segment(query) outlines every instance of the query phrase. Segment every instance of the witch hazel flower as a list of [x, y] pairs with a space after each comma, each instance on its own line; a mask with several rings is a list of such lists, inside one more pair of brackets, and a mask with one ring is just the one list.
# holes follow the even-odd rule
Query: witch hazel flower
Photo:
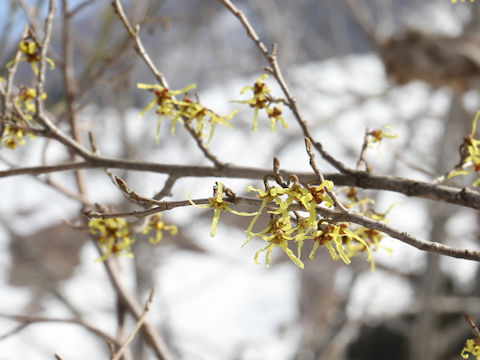
[[254, 115], [253, 130], [256, 131], [258, 127], [258, 115], [260, 110], [264, 110], [271, 122], [270, 128], [272, 133], [274, 132], [276, 123], [280, 121], [283, 127], [287, 129], [288, 125], [282, 115], [282, 108], [283, 98], [274, 98], [271, 94], [271, 90], [264, 81], [268, 76], [267, 74], [263, 74], [252, 86], [247, 86], [242, 89], [240, 93], [243, 94], [248, 91], [252, 91], [252, 97], [247, 100], [235, 100], [232, 102], [247, 104], [254, 109]]

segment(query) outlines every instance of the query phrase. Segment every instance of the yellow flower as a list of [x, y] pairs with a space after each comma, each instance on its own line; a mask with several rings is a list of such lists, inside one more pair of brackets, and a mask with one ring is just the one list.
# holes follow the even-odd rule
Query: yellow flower
[[281, 102], [277, 105], [279, 106], [267, 107], [266, 110], [267, 114], [271, 121], [270, 129], [272, 133], [273, 132], [275, 131], [275, 126], [277, 121], [281, 122], [283, 127], [287, 129], [288, 125], [282, 116], [282, 104]]
[[367, 251], [367, 261], [371, 263], [371, 268], [373, 272], [375, 269], [375, 265], [371, 250], [367, 242], [347, 227], [350, 225], [348, 223], [332, 224], [326, 222], [322, 222], [319, 227], [319, 230], [313, 233], [314, 239], [314, 246], [309, 256], [313, 261], [316, 252], [320, 246], [325, 246], [329, 252], [332, 259], [336, 261], [340, 258], [347, 265], [351, 263], [350, 257], [357, 256], [360, 252]]
[[478, 111], [474, 119], [472, 126], [472, 132], [465, 138], [463, 143], [461, 149], [465, 149], [462, 152], [462, 157], [461, 166], [454, 170], [449, 173], [447, 179], [460, 175], [466, 175], [476, 171], [479, 177], [473, 184], [474, 187], [480, 185], [480, 140], [475, 139], [474, 136], [476, 132], [477, 123], [480, 116], [480, 111]]
[[214, 216], [212, 221], [211, 232], [211, 236], [214, 237], [216, 233], [216, 229], [219, 219], [221, 211], [227, 211], [237, 215], [244, 216], [252, 216], [257, 213], [253, 213], [239, 212], [234, 210], [230, 207], [231, 203], [223, 200], [223, 195], [225, 191], [223, 183], [219, 182], [216, 182], [216, 186], [214, 192], [214, 197], [209, 197], [209, 204], [203, 205], [199, 205], [195, 204], [187, 192], [187, 197], [189, 202], [194, 206], [198, 208], [214, 208]]
[[[15, 100], [17, 105], [22, 111], [25, 117], [29, 120], [33, 119], [33, 116], [36, 112], [36, 107], [35, 100], [37, 96], [36, 89], [33, 88], [23, 87], [18, 95]], [[47, 98], [47, 94], [43, 93], [40, 99], [44, 100]]]
[[91, 234], [96, 236], [96, 240], [105, 252], [105, 254], [96, 261], [102, 261], [108, 258], [112, 254], [124, 257], [133, 257], [133, 254], [130, 250], [132, 244], [134, 243], [134, 239], [132, 238], [128, 223], [124, 219], [116, 218], [103, 219], [99, 218], [100, 219], [91, 219], [88, 224]]
[[[199, 101], [193, 101], [188, 94], [188, 91], [196, 88], [196, 84], [192, 84], [180, 90], [170, 90], [159, 85], [140, 84], [136, 84], [138, 88], [153, 91], [155, 98], [141, 111], [140, 116], [142, 117], [153, 107], [157, 106], [158, 122], [156, 140], [159, 141], [159, 134], [162, 118], [167, 118], [172, 122], [171, 129], [172, 136], [175, 132], [176, 123], [185, 121], [190, 122], [196, 121], [196, 131], [199, 136], [203, 137], [206, 135], [203, 133], [206, 122], [210, 123], [210, 133], [208, 139], [208, 143], [212, 139], [216, 124], [220, 124], [231, 127], [234, 126], [228, 121], [237, 113], [237, 109], [229, 115], [225, 116], [221, 116], [209, 109], [201, 105]], [[175, 99], [176, 95], [185, 94], [184, 99], [180, 100]]]
[[[2, 144], [11, 149], [14, 149], [25, 144], [25, 135], [29, 135], [33, 139], [35, 136], [21, 127], [28, 127], [30, 120], [32, 120], [36, 112], [36, 106], [35, 102], [36, 96], [36, 90], [33, 88], [22, 87], [18, 95], [16, 95], [14, 100], [17, 106], [23, 112], [23, 118], [21, 118], [15, 114], [8, 120], [13, 124], [7, 124], [4, 129], [3, 133], [0, 140]], [[42, 100], [46, 99], [47, 94], [43, 93], [41, 97]]]
[[[18, 146], [22, 146], [25, 144], [25, 140], [24, 136], [26, 132], [21, 129], [11, 125], [7, 125], [4, 130], [4, 132], [1, 139], [2, 143], [8, 148], [14, 150], [12, 149], [16, 149]], [[30, 134], [31, 138], [32, 137], [34, 136]]]
[[201, 105], [199, 101], [195, 102], [191, 100], [187, 93], [182, 101], [178, 101], [179, 109], [178, 116], [182, 116], [189, 121], [196, 121], [196, 131], [198, 135], [202, 137], [207, 136], [203, 133], [207, 122], [210, 124], [210, 129], [207, 143], [209, 143], [213, 137], [216, 124], [219, 124], [233, 128], [233, 125], [228, 121], [235, 116], [238, 110], [235, 110], [230, 114], [226, 116], [221, 116], [209, 109]]
[[[266, 112], [271, 121], [271, 131], [275, 131], [275, 123], [280, 120], [284, 128], [289, 127], [282, 116], [282, 98], [275, 98], [271, 96], [271, 90], [264, 81], [269, 76], [265, 73], [255, 82], [253, 86], [247, 86], [242, 89], [240, 93], [242, 94], [248, 91], [253, 91], [253, 97], [247, 100], [235, 100], [232, 102], [247, 104], [254, 109], [254, 115], [253, 130], [256, 131], [258, 127], [258, 113], [260, 109], [265, 109]], [[276, 106], [273, 104], [279, 104]]]
[[259, 233], [251, 233], [249, 237], [243, 246], [245, 246], [253, 237], [260, 237], [269, 243], [266, 247], [256, 252], [254, 259], [255, 264], [259, 265], [259, 255], [266, 250], [266, 266], [270, 266], [271, 262], [271, 253], [275, 247], [280, 247], [295, 265], [303, 269], [304, 265], [300, 258], [301, 249], [303, 242], [298, 242], [298, 255], [297, 257], [288, 246], [288, 241], [296, 240], [293, 234], [296, 229], [293, 229], [289, 219], [271, 219], [269, 226]]
[[480, 344], [476, 344], [476, 342], [472, 339], [467, 339], [466, 342], [466, 346], [462, 349], [461, 354], [462, 358], [467, 359], [471, 356], [467, 353], [469, 353], [475, 356], [476, 360], [480, 360]]
[[173, 98], [180, 94], [188, 92], [188, 91], [196, 88], [196, 84], [192, 84], [180, 90], [172, 90], [156, 84], [152, 85], [148, 84], [140, 83], [136, 85], [140, 89], [150, 90], [154, 93], [155, 97], [140, 113], [140, 117], [142, 117], [151, 109], [157, 105], [156, 113], [158, 114], [157, 134], [156, 138], [157, 142], [159, 141], [159, 134], [162, 118], [164, 117], [172, 121], [171, 133], [175, 134], [175, 126], [177, 121], [181, 121], [181, 114], [177, 112], [178, 101]]
[[275, 201], [279, 205], [283, 204], [284, 202], [279, 196], [286, 194], [290, 190], [289, 188], [271, 187], [265, 190], [257, 189], [251, 186], [247, 186], [247, 192], [254, 191], [258, 193], [257, 197], [263, 200], [261, 205], [255, 216], [252, 220], [246, 232], [248, 236], [251, 232], [254, 225], [258, 219], [262, 212], [268, 202]]
[[[24, 39], [19, 43], [18, 48], [24, 56], [17, 60], [13, 60], [7, 63], [6, 67], [8, 68], [14, 64], [22, 61], [26, 61], [30, 63], [35, 75], [38, 75], [39, 71], [38, 66], [39, 61], [40, 63], [40, 50], [37, 45], [33, 40], [29, 39]], [[50, 65], [50, 69], [54, 69], [55, 65], [54, 61], [50, 57], [45, 57], [45, 61]]]
[[159, 243], [163, 237], [163, 231], [169, 231], [171, 235], [176, 235], [178, 231], [177, 226], [173, 225], [169, 225], [164, 222], [162, 218], [161, 214], [154, 214], [149, 220], [148, 224], [143, 230], [143, 234], [148, 234], [151, 230], [155, 231], [155, 237], [149, 237], [150, 243], [155, 244]]

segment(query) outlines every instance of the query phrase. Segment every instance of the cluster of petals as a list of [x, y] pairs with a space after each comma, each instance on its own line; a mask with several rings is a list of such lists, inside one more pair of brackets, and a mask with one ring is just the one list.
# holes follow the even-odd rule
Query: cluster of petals
[[282, 115], [282, 105], [283, 99], [277, 99], [271, 96], [271, 90], [264, 81], [269, 76], [265, 73], [255, 82], [253, 86], [246, 86], [241, 91], [241, 95], [247, 91], [252, 91], [253, 95], [249, 100], [235, 100], [234, 102], [246, 104], [255, 109], [254, 114], [253, 130], [256, 131], [258, 127], [258, 116], [259, 110], [265, 110], [266, 113], [271, 122], [270, 127], [271, 132], [274, 132], [276, 123], [280, 121], [285, 129], [289, 126], [285, 121]]
[[476, 360], [480, 360], [480, 344], [478, 344], [472, 339], [467, 339], [466, 342], [466, 346], [462, 349], [461, 354], [462, 358], [467, 359], [470, 357], [470, 354], [474, 356]]
[[[206, 137], [205, 130], [207, 122], [210, 126], [208, 138], [208, 142], [212, 139], [216, 124], [224, 125], [229, 127], [233, 127], [229, 120], [233, 118], [237, 112], [236, 110], [226, 116], [221, 116], [210, 109], [205, 107], [198, 101], [193, 101], [189, 95], [188, 91], [196, 88], [196, 84], [192, 84], [180, 90], [171, 90], [160, 85], [155, 84], [153, 85], [140, 83], [136, 86], [141, 89], [153, 91], [155, 98], [141, 111], [140, 116], [142, 117], [151, 109], [155, 107], [158, 117], [157, 134], [156, 138], [159, 142], [159, 133], [162, 119], [165, 118], [171, 121], [171, 132], [174, 136], [177, 122], [188, 122], [195, 123], [195, 128], [198, 135], [202, 137]], [[175, 97], [184, 93], [184, 100], [179, 100]]]
[[95, 240], [98, 242], [104, 253], [104, 255], [97, 261], [103, 261], [113, 254], [118, 256], [127, 257], [133, 257], [131, 250], [131, 246], [134, 242], [134, 239], [131, 235], [129, 224], [124, 219], [118, 218], [109, 218], [107, 219], [97, 218], [89, 220], [88, 225], [90, 229], [90, 233], [95, 236]]
[[161, 214], [154, 214], [149, 220], [146, 227], [142, 230], [144, 234], [148, 234], [153, 231], [155, 233], [155, 237], [151, 236], [149, 238], [150, 243], [155, 244], [160, 243], [163, 238], [163, 232], [166, 231], [170, 232], [171, 235], [176, 235], [178, 231], [177, 225], [168, 224], [163, 220]]
[[214, 190], [214, 196], [209, 198], [209, 204], [201, 205], [195, 204], [187, 192], [188, 201], [195, 207], [200, 208], [210, 208], [214, 209], [214, 214], [211, 227], [211, 236], [214, 237], [216, 233], [217, 226], [221, 212], [227, 211], [240, 216], [252, 216], [256, 213], [239, 212], [231, 208], [231, 202], [224, 199], [224, 194], [226, 193], [226, 189], [223, 183], [217, 181]]
[[[15, 149], [19, 146], [23, 146], [26, 142], [24, 136], [28, 134], [32, 138], [35, 136], [24, 129], [29, 126], [28, 122], [32, 121], [36, 110], [35, 100], [37, 96], [36, 89], [32, 88], [22, 87], [19, 93], [14, 99], [17, 109], [23, 113], [21, 117], [17, 115], [13, 116], [9, 119], [9, 123], [5, 125], [1, 138], [1, 144], [10, 149]], [[44, 92], [40, 99], [45, 100], [47, 96]]]
[[[333, 187], [333, 182], [326, 180], [317, 186], [303, 186], [297, 182], [289, 187], [270, 187], [265, 190], [248, 187], [247, 191], [254, 191], [258, 193], [257, 197], [262, 199], [262, 205], [247, 230], [247, 239], [244, 245], [257, 236], [269, 244], [257, 252], [254, 259], [255, 263], [259, 264], [259, 256], [262, 252], [266, 252], [266, 266], [271, 265], [271, 254], [274, 248], [278, 247], [282, 249], [289, 258], [300, 268], [305, 267], [301, 259], [301, 251], [305, 240], [314, 240], [314, 245], [309, 257], [313, 260], [317, 249], [321, 246], [325, 246], [334, 260], [342, 259], [347, 265], [351, 262], [350, 257], [355, 256], [364, 251], [367, 251], [367, 261], [371, 262], [373, 269], [374, 263], [370, 248], [363, 238], [353, 231], [345, 224], [334, 224], [327, 221], [318, 216], [317, 209], [319, 205], [330, 207], [334, 206], [334, 202], [328, 195], [326, 190], [331, 191]], [[259, 232], [253, 232], [253, 228], [264, 208], [271, 202], [276, 203], [276, 210], [270, 210], [270, 221], [267, 227]], [[308, 217], [303, 217], [294, 212], [295, 219], [292, 215], [292, 205], [298, 205], [304, 211], [309, 213]], [[288, 247], [292, 242], [296, 244], [297, 252], [296, 254]]]
[[[24, 39], [19, 43], [18, 48], [23, 55], [24, 56], [16, 60], [9, 61], [6, 66], [9, 67], [16, 63], [24, 61], [29, 62], [35, 75], [38, 75], [39, 71], [38, 65], [40, 61], [40, 49], [37, 45], [35, 41], [31, 39]], [[55, 65], [54, 61], [50, 57], [45, 57], [45, 61], [49, 64], [51, 69], [54, 69]]]
[[476, 128], [478, 120], [480, 116], [480, 111], [478, 111], [473, 122], [471, 134], [465, 138], [464, 143], [462, 147], [465, 151], [465, 155], [462, 154], [462, 160], [461, 164], [458, 168], [454, 170], [449, 173], [448, 178], [449, 179], [455, 176], [462, 175], [466, 175], [475, 172], [479, 175], [479, 177], [474, 181], [473, 186], [480, 186], [480, 140], [473, 138], [476, 132]]

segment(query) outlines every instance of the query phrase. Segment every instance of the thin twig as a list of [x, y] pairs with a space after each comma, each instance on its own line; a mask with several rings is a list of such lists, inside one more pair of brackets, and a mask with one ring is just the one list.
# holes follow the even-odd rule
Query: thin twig
[[151, 291], [148, 299], [146, 303], [143, 311], [130, 335], [129, 335], [125, 341], [117, 351], [112, 357], [111, 360], [119, 360], [122, 355], [127, 348], [129, 344], [133, 341], [136, 335], [141, 328], [143, 324], [150, 309], [153, 299], [155, 292], [155, 287], [153, 287]]
[[[17, 328], [16, 329], [15, 333], [21, 330], [27, 326], [34, 323], [39, 323], [46, 322], [75, 324], [83, 327], [88, 330], [88, 331], [105, 340], [107, 340], [119, 346], [122, 345], [112, 337], [106, 333], [102, 330], [97, 328], [81, 319], [75, 319], [53, 318], [40, 316], [20, 315], [14, 315], [10, 314], [0, 313], [0, 317], [7, 318], [22, 323], [22, 326]], [[0, 340], [4, 339], [15, 332], [11, 331], [1, 336], [0, 335]]]
[[39, 46], [40, 47], [39, 52], [39, 66], [37, 78], [36, 95], [35, 102], [36, 108], [36, 112], [35, 117], [38, 122], [42, 123], [42, 119], [44, 114], [42, 95], [44, 91], [45, 75], [46, 69], [47, 67], [45, 59], [51, 39], [53, 24], [53, 20], [56, 9], [55, 4], [55, 0], [49, 0], [49, 11], [47, 17], [45, 21], [45, 34], [43, 40]]
[[201, 135], [197, 133], [190, 123], [189, 121], [184, 121], [184, 125], [187, 130], [194, 139], [197, 145], [203, 153], [207, 159], [211, 160], [217, 168], [223, 168], [227, 166], [227, 165], [221, 162], [208, 148], [201, 137]]
[[260, 40], [258, 36], [246, 17], [241, 11], [232, 4], [230, 0], [218, 0], [223, 4], [238, 18], [245, 29], [248, 35], [259, 49], [271, 66], [266, 70], [274, 75], [284, 94], [288, 101], [288, 105], [292, 111], [296, 119], [302, 130], [305, 137], [309, 138], [313, 145], [320, 153], [324, 159], [341, 172], [346, 173], [352, 172], [352, 169], [348, 168], [341, 162], [328, 153], [320, 142], [314, 140], [313, 136], [307, 123], [300, 112], [296, 99], [290, 91], [285, 81], [278, 63], [277, 54], [277, 48], [276, 44], [273, 44], [271, 53]]
[[371, 172], [371, 168], [365, 158], [369, 143], [368, 141], [369, 133], [369, 129], [367, 128], [364, 135], [362, 146], [356, 168], [359, 172], [361, 170], [362, 166], [365, 167], [365, 171], [369, 172], [370, 173]]
[[[63, 22], [62, 41], [63, 61], [61, 65], [64, 87], [65, 93], [66, 115], [70, 125], [71, 134], [73, 138], [77, 143], [81, 143], [81, 135], [78, 126], [75, 105], [76, 88], [73, 65], [73, 50], [72, 27], [71, 14], [68, 9], [68, 0], [62, 0], [62, 16]], [[84, 171], [78, 170], [74, 172], [77, 186], [80, 196], [85, 197], [87, 193], [86, 179]], [[75, 155], [71, 150], [70, 152], [71, 160], [75, 160]]]
[[79, 4], [75, 7], [69, 11], [68, 15], [71, 17], [75, 16], [76, 14], [88, 6], [92, 4], [98, 0], [85, 0], [85, 1]]
[[175, 183], [179, 178], [179, 176], [174, 175], [170, 175], [166, 181], [162, 189], [152, 197], [152, 199], [159, 200], [160, 200], [167, 196], [171, 196], [172, 194], [172, 189], [175, 184]]
[[[140, 319], [144, 311], [142, 307], [132, 293], [123, 282], [118, 275], [118, 271], [114, 268], [114, 264], [110, 258], [103, 262], [108, 275], [115, 290], [120, 298], [124, 303], [137, 321]], [[164, 341], [154, 326], [145, 320], [142, 325], [143, 333], [147, 342], [160, 360], [168, 360], [173, 359]], [[95, 242], [97, 249], [99, 245]]]
[[[319, 168], [318, 167], [315, 161], [315, 154], [313, 153], [312, 146], [310, 139], [307, 137], [305, 137], [305, 144], [307, 153], [310, 159], [310, 165], [314, 171], [318, 178], [320, 182], [321, 183], [325, 182], [325, 178], [323, 174]], [[333, 191], [329, 190], [328, 187], [325, 187], [325, 190], [331, 199], [334, 203], [334, 206], [339, 208], [341, 211], [346, 212], [347, 210], [343, 204], [339, 201]]]
[[[168, 84], [165, 77], [158, 70], [145, 49], [139, 35], [140, 31], [140, 26], [136, 24], [135, 28], [131, 25], [124, 11], [120, 0], [113, 0], [112, 3], [114, 9], [134, 42], [134, 48], [139, 56], [146, 64], [161, 86], [168, 89]], [[207, 159], [212, 161], [216, 167], [221, 168], [228, 166], [221, 162], [208, 148], [199, 134], [194, 129], [187, 119], [184, 118], [184, 125], [185, 127]]]
[[145, 49], [141, 40], [139, 36], [140, 29], [138, 25], [134, 28], [130, 23], [124, 11], [120, 0], [113, 0], [112, 5], [115, 11], [118, 15], [124, 26], [128, 32], [135, 44], [134, 48], [140, 57], [146, 64], [161, 86], [167, 88], [169, 87], [165, 77], [158, 70], [148, 54]]

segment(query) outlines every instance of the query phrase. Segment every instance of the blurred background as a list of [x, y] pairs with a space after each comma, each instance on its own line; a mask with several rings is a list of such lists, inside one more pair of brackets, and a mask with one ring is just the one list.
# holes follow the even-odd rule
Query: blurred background
[[[471, 332], [462, 314], [467, 313], [480, 322], [480, 289], [477, 263], [425, 254], [388, 237], [383, 244], [394, 252], [380, 250], [376, 253], [377, 271], [372, 273], [364, 258], [355, 259], [350, 266], [334, 261], [323, 251], [301, 271], [278, 251], [270, 268], [253, 264], [253, 256], [264, 244], [254, 241], [242, 248], [249, 220], [223, 213], [215, 238], [210, 238], [211, 210], [179, 209], [163, 214], [166, 220], [179, 226], [179, 234], [154, 247], [139, 235], [134, 246], [135, 259], [121, 259], [124, 278], [143, 302], [154, 284], [158, 290], [149, 319], [158, 327], [177, 359], [318, 359], [327, 360], [398, 359], [447, 360], [460, 358], [460, 352]], [[479, 107], [480, 49], [480, 2], [397, 0], [332, 1], [242, 0], [233, 1], [245, 14], [267, 47], [277, 42], [279, 64], [315, 136], [334, 156], [354, 167], [362, 145], [364, 131], [392, 124], [399, 137], [369, 150], [367, 158], [374, 172], [431, 181], [453, 168], [460, 160], [459, 148]], [[40, 317], [83, 319], [112, 334], [116, 334], [116, 296], [85, 230], [77, 229], [83, 204], [68, 195], [77, 191], [74, 174], [66, 172], [48, 176], [1, 178], [0, 183], [0, 359], [52, 359], [55, 352], [67, 359], [101, 359], [109, 357], [107, 344], [77, 325], [24, 321], [11, 315], [26, 315], [29, 320]], [[174, 90], [195, 82], [201, 103], [223, 115], [240, 108], [232, 129], [218, 127], [209, 149], [226, 163], [271, 169], [273, 155], [280, 159], [282, 170], [310, 171], [301, 133], [292, 116], [284, 113], [290, 127], [270, 133], [268, 119], [260, 115], [258, 132], [252, 132], [253, 110], [231, 101], [243, 98], [239, 91], [262, 75], [265, 61], [236, 18], [216, 0], [139, 0], [122, 2], [131, 21], [142, 25], [141, 37], [150, 56]], [[135, 53], [124, 29], [107, 0], [58, 1], [50, 56], [58, 65], [46, 75], [47, 109], [67, 131], [65, 90], [61, 69], [63, 54], [63, 6], [72, 11], [72, 49], [77, 96], [75, 102], [81, 133], [92, 131], [103, 155], [175, 164], [210, 165], [187, 132], [178, 126], [175, 138], [164, 121], [158, 145], [155, 141], [156, 118], [153, 111], [142, 119], [137, 115], [152, 99], [149, 93], [137, 89], [136, 83], [155, 83], [155, 79]], [[420, 237], [458, 247], [478, 248], [478, 214], [472, 210], [388, 193], [366, 191], [362, 194], [373, 198], [380, 213], [390, 208], [388, 223]], [[24, 27], [28, 22], [41, 37], [47, 0], [3, 0], [0, 6], [0, 76], [6, 76], [5, 64], [13, 58]], [[67, 162], [70, 154], [57, 143], [36, 138], [17, 150], [0, 149], [0, 168]], [[87, 170], [88, 200], [121, 211], [134, 210], [102, 170]], [[135, 191], [149, 197], [162, 189], [167, 179], [166, 175], [114, 170]], [[177, 179], [167, 200], [184, 200], [186, 190], [195, 198], [211, 196], [214, 178]], [[20, 63], [15, 85], [32, 86], [36, 81], [28, 63]], [[260, 187], [262, 183], [239, 179], [219, 179], [241, 195], [248, 184]], [[154, 359], [140, 335], [133, 348], [134, 359]], [[472, 178], [455, 178], [448, 184], [463, 187], [472, 183]], [[266, 81], [276, 97], [282, 94], [271, 78]], [[331, 173], [333, 169], [320, 160], [321, 169]]]

